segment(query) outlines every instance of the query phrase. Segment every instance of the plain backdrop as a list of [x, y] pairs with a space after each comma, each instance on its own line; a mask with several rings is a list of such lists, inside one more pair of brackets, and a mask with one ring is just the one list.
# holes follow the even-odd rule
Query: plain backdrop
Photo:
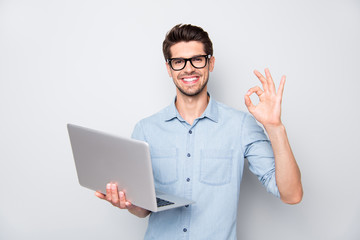
[[238, 238], [244, 240], [273, 239], [281, 240], [360, 239], [359, 137], [360, 5], [360, 1], [351, 0], [335, 1], [270, 1], [264, 0], [224, 1], [169, 1], [122, 1], [66, 0], [58, 1], [36, 0], [0, 0], [0, 239], [142, 239], [147, 225], [147, 219], [139, 219], [96, 198], [93, 192], [79, 186], [65, 124], [73, 123], [129, 137], [136, 122], [170, 104], [175, 95], [175, 88], [166, 71], [161, 46], [166, 32], [177, 23], [191, 23], [203, 27], [209, 34], [214, 44], [215, 68], [209, 79], [209, 91], [216, 100], [246, 112], [243, 96], [249, 88], [260, 84], [252, 71], [269, 67], [277, 86], [283, 73], [287, 76], [283, 101], [282, 119], [286, 127], [292, 147], [302, 173], [304, 199], [298, 206], [287, 205], [266, 192], [257, 179], [246, 169], [244, 174], [238, 212]]

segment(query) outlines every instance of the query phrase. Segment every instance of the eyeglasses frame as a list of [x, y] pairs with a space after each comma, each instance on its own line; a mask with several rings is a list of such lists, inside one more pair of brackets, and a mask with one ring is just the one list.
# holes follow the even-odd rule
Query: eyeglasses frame
[[[197, 69], [201, 69], [205, 67], [206, 67], [208, 61], [211, 57], [211, 55], [209, 54], [207, 55], [197, 55], [190, 58], [170, 58], [166, 60], [169, 65], [170, 65], [171, 69], [175, 71], [179, 71], [183, 70], [186, 66], [187, 62], [189, 61], [192, 66]], [[205, 57], [205, 61], [206, 61], [204, 66], [202, 67], [198, 67], [194, 66], [191, 60], [192, 59], [197, 57]], [[172, 61], [177, 59], [181, 59], [185, 61], [184, 67], [180, 69], [174, 69], [171, 62]]]

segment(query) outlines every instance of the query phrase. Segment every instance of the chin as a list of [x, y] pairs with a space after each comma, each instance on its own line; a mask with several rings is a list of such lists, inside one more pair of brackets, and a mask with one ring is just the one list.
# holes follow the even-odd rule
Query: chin
[[176, 86], [179, 91], [184, 95], [190, 97], [194, 97], [200, 95], [203, 91], [207, 92], [206, 85], [207, 87], [207, 80], [206, 83], [198, 89], [197, 89], [193, 91], [187, 91], [183, 89], [177, 85]]

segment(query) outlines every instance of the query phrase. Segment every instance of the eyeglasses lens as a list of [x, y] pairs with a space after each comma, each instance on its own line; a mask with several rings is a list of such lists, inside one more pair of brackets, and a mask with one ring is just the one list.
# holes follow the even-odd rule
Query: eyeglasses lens
[[199, 56], [189, 59], [184, 59], [180, 58], [176, 59], [172, 59], [171, 64], [173, 69], [176, 70], [180, 70], [184, 68], [187, 61], [190, 61], [193, 67], [198, 68], [202, 68], [206, 66], [206, 57], [204, 56]]

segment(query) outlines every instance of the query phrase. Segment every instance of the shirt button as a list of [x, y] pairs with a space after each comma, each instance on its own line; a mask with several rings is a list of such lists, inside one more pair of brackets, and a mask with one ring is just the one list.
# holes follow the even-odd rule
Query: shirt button
[[190, 182], [190, 178], [187, 178], [186, 181], [189, 182]]
[[183, 232], [187, 232], [187, 229], [185, 228], [184, 227]]
[[187, 157], [191, 157], [191, 154], [189, 153], [188, 152]]
[[192, 130], [189, 130], [189, 134], [192, 134]]

